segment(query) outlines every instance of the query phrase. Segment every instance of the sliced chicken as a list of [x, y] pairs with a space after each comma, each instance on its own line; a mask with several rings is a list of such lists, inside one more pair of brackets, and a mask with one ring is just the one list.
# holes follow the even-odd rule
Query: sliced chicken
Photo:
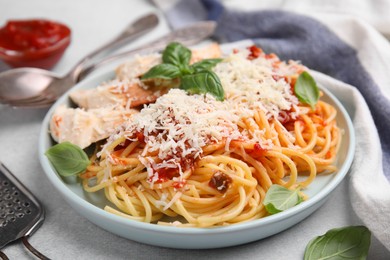
[[205, 47], [194, 49], [192, 51], [192, 57], [190, 62], [191, 64], [199, 61], [205, 59], [219, 58], [222, 57], [222, 52], [219, 44], [215, 43], [211, 43], [213, 44], [208, 45]]
[[[124, 107], [131, 108], [137, 107], [144, 104], [152, 103], [160, 96], [164, 94], [169, 90], [162, 79], [161, 81], [155, 80], [152, 87], [144, 84], [138, 79], [152, 67], [161, 63], [161, 55], [157, 54], [150, 54], [152, 55], [138, 56], [131, 61], [127, 62], [119, 66], [116, 70], [116, 79], [102, 84], [95, 89], [81, 90], [74, 91], [69, 95], [73, 102], [77, 104], [79, 107], [87, 109], [99, 108], [118, 104]], [[191, 63], [197, 62], [204, 59], [221, 57], [222, 53], [219, 45], [215, 43], [202, 48], [192, 50], [192, 56]]]
[[65, 106], [59, 106], [55, 111], [50, 122], [50, 132], [53, 139], [59, 143], [66, 141], [68, 141], [82, 148], [87, 147], [93, 143], [106, 138], [114, 132], [116, 127], [124, 122], [124, 121], [129, 119], [133, 114], [138, 113], [138, 110], [131, 110], [120, 107], [111, 107], [96, 109], [91, 109], [87, 111], [79, 108], [69, 108]]
[[140, 56], [140, 55], [135, 56], [135, 58], [120, 65], [119, 65], [115, 71], [117, 79], [122, 81], [125, 80], [130, 80], [130, 81], [140, 77], [141, 76], [145, 73], [152, 67], [162, 62], [161, 57], [161, 55], [157, 53], [153, 53], [155, 54], [144, 55]]
[[73, 102], [77, 104], [79, 107], [87, 109], [93, 109], [116, 105], [128, 108], [133, 108], [141, 105], [150, 103], [155, 101], [158, 97], [167, 92], [166, 90], [162, 88], [157, 92], [155, 88], [151, 89], [147, 89], [146, 87], [142, 87], [140, 82], [132, 82], [125, 80], [121, 81], [117, 80], [112, 80], [101, 85], [94, 89], [80, 90], [70, 93], [69, 95]]

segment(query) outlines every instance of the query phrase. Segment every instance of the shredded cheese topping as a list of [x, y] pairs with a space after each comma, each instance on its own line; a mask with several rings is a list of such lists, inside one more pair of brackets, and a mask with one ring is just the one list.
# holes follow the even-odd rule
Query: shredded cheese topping
[[258, 58], [248, 59], [250, 54], [249, 50], [245, 49], [232, 54], [214, 68], [214, 72], [218, 75], [225, 91], [227, 98], [235, 100], [243, 112], [250, 113], [255, 109], [261, 108], [266, 114], [268, 118], [279, 118], [281, 111], [290, 111], [293, 107], [297, 110], [298, 99], [293, 94], [289, 83], [283, 78], [286, 76], [296, 75], [298, 70], [304, 67], [292, 61], [287, 64], [280, 61], [275, 55], [267, 55], [262, 52]]
[[[254, 110], [259, 109], [265, 112], [268, 119], [273, 118], [279, 119], [289, 112], [289, 116], [293, 118], [299, 114], [298, 107], [298, 100], [292, 92], [290, 84], [287, 80], [298, 74], [305, 67], [295, 62], [283, 63], [275, 56], [262, 53], [257, 57], [248, 58], [251, 53], [247, 49], [232, 54], [226, 58], [213, 69], [220, 79], [226, 95], [225, 102], [216, 101], [212, 95], [188, 95], [185, 91], [178, 89], [172, 89], [166, 94], [158, 98], [154, 104], [149, 104], [120, 127], [117, 134], [110, 137], [106, 146], [121, 136], [133, 141], [138, 140], [141, 133], [146, 146], [139, 159], [146, 166], [151, 183], [158, 181], [158, 169], [178, 169], [181, 175], [187, 170], [194, 161], [202, 155], [202, 147], [222, 140], [226, 141], [225, 149], [229, 150], [229, 145], [232, 140], [251, 140], [257, 142], [264, 148], [272, 147], [272, 141], [263, 139], [263, 130], [251, 133], [240, 130], [238, 122], [244, 118], [253, 116]], [[290, 138], [294, 138], [291, 134]]]
[[145, 165], [149, 166], [155, 170], [165, 168], [177, 168], [186, 167], [184, 160], [188, 159], [193, 160], [197, 158], [201, 155], [203, 147], [210, 143], [220, 141], [224, 138], [229, 139], [236, 139], [241, 136], [237, 124], [239, 118], [237, 115], [230, 113], [229, 103], [216, 101], [211, 95], [197, 95], [189, 96], [185, 91], [178, 89], [172, 89], [165, 95], [159, 98], [156, 102], [142, 109], [140, 113], [134, 116], [124, 129], [124, 134], [128, 139], [133, 140], [138, 139], [134, 135], [135, 132], [143, 134], [146, 145], [143, 155], [152, 154], [156, 154], [160, 160], [157, 162], [151, 157], [146, 157], [141, 159]]

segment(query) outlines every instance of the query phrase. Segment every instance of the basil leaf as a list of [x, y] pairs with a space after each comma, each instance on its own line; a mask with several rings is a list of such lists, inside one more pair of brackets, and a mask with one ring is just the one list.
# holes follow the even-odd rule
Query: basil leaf
[[163, 63], [164, 64], [159, 64], [153, 67], [143, 75], [141, 79], [144, 80], [153, 78], [170, 79], [176, 78], [180, 76], [181, 76], [181, 72], [179, 68], [176, 66], [171, 64], [167, 64]]
[[323, 235], [315, 238], [309, 242], [305, 250], [304, 260], [325, 259], [366, 259], [370, 245], [371, 233], [365, 226], [349, 226], [330, 230]]
[[181, 44], [176, 42], [172, 42], [174, 43], [171, 43], [164, 49], [162, 57], [163, 63], [166, 63], [178, 66], [186, 64], [189, 64], [191, 57], [192, 53], [190, 49], [187, 48]]
[[201, 72], [206, 70], [210, 70], [217, 64], [223, 60], [224, 59], [205, 59], [203, 60], [202, 60], [193, 64], [192, 63], [192, 67], [195, 71], [196, 72]]
[[214, 72], [210, 71], [205, 71], [197, 74], [186, 75], [181, 78], [181, 84], [180, 88], [185, 90], [192, 94], [209, 93], [214, 96], [217, 100], [222, 101], [224, 100], [224, 91], [221, 83], [218, 77]]
[[48, 149], [45, 154], [56, 170], [61, 176], [71, 176], [85, 171], [90, 162], [86, 153], [79, 147], [69, 142], [62, 142], [64, 143], [57, 144]]
[[195, 71], [192, 67], [187, 64], [183, 64], [185, 65], [180, 65], [179, 67], [181, 74], [181, 75], [185, 76], [183, 75], [193, 74]]
[[153, 67], [143, 75], [142, 80], [155, 78], [168, 79], [180, 78], [181, 86], [179, 87], [193, 94], [205, 93], [209, 93], [216, 97], [217, 100], [224, 101], [224, 91], [220, 80], [216, 74], [210, 70], [210, 69], [223, 59], [207, 59], [196, 63], [192, 65], [189, 64], [192, 55], [191, 50], [187, 48], [179, 43], [173, 42], [168, 45], [163, 52], [162, 58], [163, 63]]
[[275, 214], [290, 208], [302, 202], [303, 198], [298, 194], [299, 190], [290, 190], [282, 186], [274, 184], [269, 189], [267, 192], [263, 203], [267, 211], [271, 214]]
[[307, 104], [309, 104], [314, 111], [315, 107], [315, 106], [319, 98], [320, 93], [316, 83], [314, 79], [312, 77], [308, 72], [302, 72], [299, 76], [295, 84], [294, 89], [295, 94], [298, 98], [300, 102]]

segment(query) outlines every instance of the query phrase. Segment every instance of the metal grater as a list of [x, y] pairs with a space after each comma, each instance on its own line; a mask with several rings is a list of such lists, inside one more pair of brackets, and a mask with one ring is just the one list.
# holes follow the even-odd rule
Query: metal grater
[[33, 195], [9, 170], [0, 162], [0, 249], [9, 243], [18, 239], [31, 235], [42, 223], [44, 219], [44, 211], [38, 200]]

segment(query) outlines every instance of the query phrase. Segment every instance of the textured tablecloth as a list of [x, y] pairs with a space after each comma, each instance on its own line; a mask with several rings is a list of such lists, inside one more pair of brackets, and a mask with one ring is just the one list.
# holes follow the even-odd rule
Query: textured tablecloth
[[[0, 160], [32, 191], [45, 207], [46, 219], [42, 226], [29, 241], [43, 253], [53, 259], [260, 259], [302, 259], [304, 250], [308, 241], [332, 228], [350, 225], [364, 225], [351, 207], [350, 174], [333, 193], [330, 201], [312, 215], [297, 225], [281, 233], [259, 241], [236, 247], [208, 250], [179, 250], [155, 247], [124, 239], [101, 229], [76, 213], [62, 198], [45, 176], [39, 163], [37, 154], [38, 136], [43, 118], [47, 110], [43, 109], [33, 110], [14, 109], [0, 105]], [[63, 74], [84, 55], [115, 35], [129, 22], [150, 11], [160, 12], [147, 1], [106, 0], [100, 1], [85, 0], [81, 1], [18, 0], [14, 1], [0, 0], [0, 25], [10, 18], [31, 18], [36, 17], [56, 19], [70, 25], [73, 31], [72, 44], [54, 71]], [[390, 259], [390, 252], [373, 236], [368, 259]], [[2, 250], [12, 259], [30, 259], [31, 255], [26, 251], [20, 243], [14, 243]], [[131, 48], [146, 42], [167, 32], [169, 29], [164, 17], [160, 13], [161, 23], [157, 29], [145, 37], [126, 47]], [[238, 6], [238, 1], [224, 1], [231, 6]], [[8, 69], [4, 64], [0, 64], [0, 70]], [[244, 8], [249, 8], [251, 4], [247, 0]], [[253, 8], [257, 8], [256, 4], [252, 2]]]

